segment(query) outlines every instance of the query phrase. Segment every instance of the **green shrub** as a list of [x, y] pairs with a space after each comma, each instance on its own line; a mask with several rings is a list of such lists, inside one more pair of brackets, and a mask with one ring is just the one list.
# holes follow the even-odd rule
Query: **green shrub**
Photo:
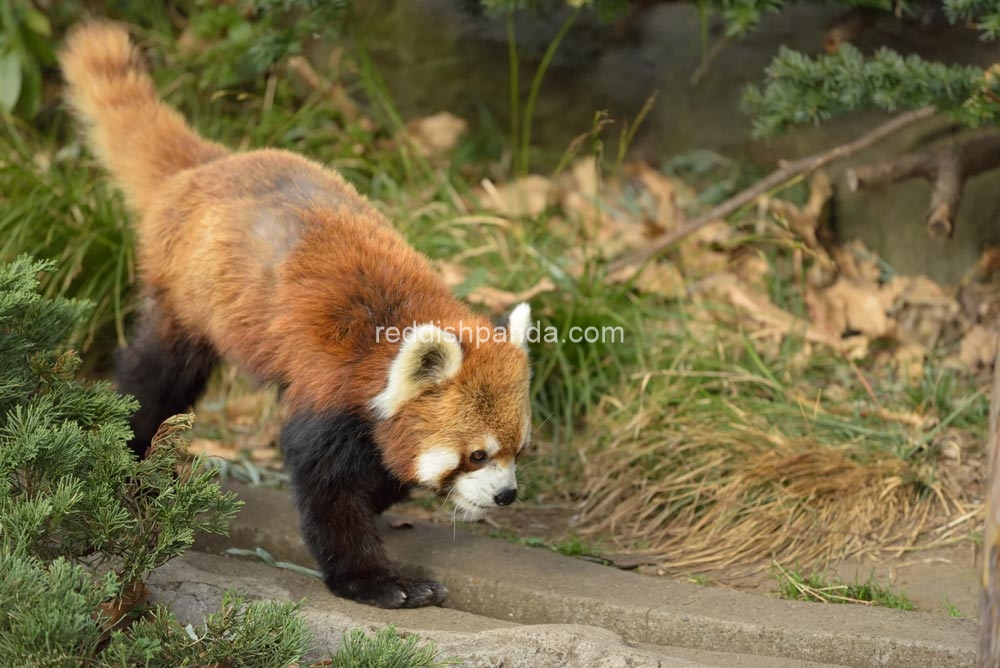
[[149, 571], [189, 549], [197, 532], [224, 533], [240, 504], [231, 493], [222, 493], [210, 472], [199, 460], [176, 474], [190, 417], [182, 415], [165, 422], [146, 461], [136, 462], [126, 444], [130, 434], [127, 420], [136, 402], [114, 392], [107, 383], [85, 383], [74, 379], [80, 361], [67, 344], [91, 308], [87, 303], [60, 298], [47, 299], [37, 293], [38, 274], [53, 265], [22, 258], [0, 267], [0, 654], [8, 666], [192, 666], [224, 661], [231, 666], [288, 666], [305, 651], [305, 623], [293, 614], [296, 604], [246, 603], [236, 595], [226, 595], [220, 612], [209, 617], [202, 632], [182, 626], [164, 610], [156, 610], [124, 629], [113, 629], [116, 608], [128, 612], [141, 597], [142, 581]]

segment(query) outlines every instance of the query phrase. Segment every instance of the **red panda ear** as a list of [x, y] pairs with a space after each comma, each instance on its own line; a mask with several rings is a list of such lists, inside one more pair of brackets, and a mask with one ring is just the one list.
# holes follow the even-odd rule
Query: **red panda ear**
[[526, 350], [528, 349], [528, 333], [531, 326], [531, 314], [530, 305], [526, 302], [522, 302], [513, 308], [508, 318], [507, 327], [508, 341]]
[[406, 402], [416, 397], [428, 387], [453, 378], [461, 368], [463, 355], [460, 343], [454, 335], [430, 323], [408, 330], [390, 367], [385, 389], [372, 400], [370, 406], [379, 418], [386, 419], [394, 416]]

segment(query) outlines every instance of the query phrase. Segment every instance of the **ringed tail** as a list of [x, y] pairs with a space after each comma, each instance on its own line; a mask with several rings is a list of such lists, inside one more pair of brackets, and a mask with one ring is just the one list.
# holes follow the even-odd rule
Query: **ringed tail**
[[82, 24], [71, 31], [58, 57], [68, 88], [66, 96], [73, 111], [82, 122], [87, 143], [124, 193], [128, 207], [139, 213], [145, 212], [156, 191], [162, 189], [164, 181], [179, 172], [229, 154], [226, 149], [197, 135], [187, 124], [181, 115], [158, 99], [153, 81], [143, 64], [139, 50], [131, 44], [127, 30], [113, 23], [96, 21]]

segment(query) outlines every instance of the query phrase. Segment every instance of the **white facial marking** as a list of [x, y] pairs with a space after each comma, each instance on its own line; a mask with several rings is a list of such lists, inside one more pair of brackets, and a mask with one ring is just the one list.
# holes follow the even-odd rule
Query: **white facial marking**
[[491, 434], [486, 437], [485, 446], [484, 448], [487, 454], [491, 457], [495, 456], [500, 450], [500, 445], [498, 439], [493, 435]]
[[437, 487], [444, 476], [459, 466], [460, 456], [457, 452], [446, 448], [436, 447], [418, 455], [416, 470], [417, 479], [423, 484], [432, 487]]
[[458, 509], [462, 511], [465, 519], [477, 519], [483, 516], [487, 511], [496, 506], [494, 498], [498, 493], [506, 489], [517, 489], [517, 483], [515, 473], [515, 465], [512, 460], [510, 463], [502, 466], [496, 463], [491, 463], [477, 470], [459, 475], [454, 484], [452, 497]]
[[[408, 331], [390, 367], [387, 384], [384, 390], [370, 401], [370, 407], [380, 419], [388, 419], [397, 413], [403, 404], [417, 396], [428, 386], [454, 377], [461, 368], [463, 356], [460, 344], [455, 336], [432, 324], [424, 324]], [[428, 367], [427, 359], [432, 363]]]
[[515, 307], [511, 312], [509, 316], [507, 325], [508, 341], [515, 344], [523, 349], [527, 350], [527, 344], [528, 332], [531, 325], [531, 314], [530, 305], [526, 302], [522, 302]]

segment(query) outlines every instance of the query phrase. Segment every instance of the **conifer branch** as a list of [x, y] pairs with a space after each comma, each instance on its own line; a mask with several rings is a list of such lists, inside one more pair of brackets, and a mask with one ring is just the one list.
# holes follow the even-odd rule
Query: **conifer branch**
[[954, 222], [961, 199], [965, 180], [980, 173], [1000, 167], [1000, 134], [984, 134], [959, 142], [950, 143], [890, 160], [846, 170], [846, 177], [849, 188], [853, 191], [861, 189], [878, 189], [894, 183], [918, 177], [928, 180], [933, 186], [930, 204], [925, 220], [929, 236], [935, 237], [950, 237], [954, 231]]
[[1000, 106], [995, 103], [1000, 94], [1000, 78], [973, 66], [953, 66], [924, 60], [914, 55], [903, 56], [887, 48], [881, 48], [869, 57], [851, 44], [845, 43], [834, 53], [813, 58], [783, 47], [767, 70], [764, 87], [750, 86], [744, 90], [743, 107], [754, 119], [754, 133], [758, 136], [774, 136], [800, 124], [816, 124], [853, 111], [880, 109], [889, 113], [932, 106], [968, 127], [1000, 121]]

